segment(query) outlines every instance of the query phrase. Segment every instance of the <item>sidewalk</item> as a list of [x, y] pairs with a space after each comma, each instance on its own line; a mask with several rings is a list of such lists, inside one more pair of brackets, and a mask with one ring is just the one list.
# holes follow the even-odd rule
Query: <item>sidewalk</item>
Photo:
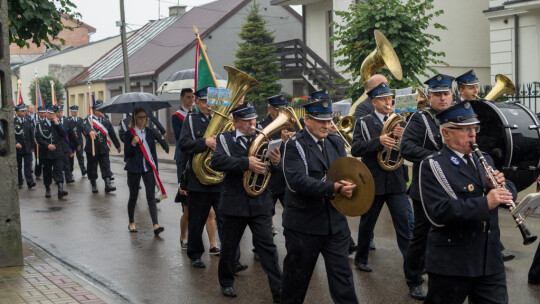
[[60, 265], [39, 248], [35, 246], [23, 238], [23, 248], [24, 266], [0, 268], [0, 303], [19, 304], [19, 303], [38, 304], [62, 304], [73, 303], [96, 304], [114, 303], [114, 301], [69, 270]]

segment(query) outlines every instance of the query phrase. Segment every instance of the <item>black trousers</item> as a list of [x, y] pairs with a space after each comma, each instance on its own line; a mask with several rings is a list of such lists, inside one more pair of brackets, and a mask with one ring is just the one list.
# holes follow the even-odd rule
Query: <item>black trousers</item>
[[[273, 191], [270, 191], [274, 208], [272, 210], [272, 215], [275, 215], [275, 207], [277, 203], [278, 199], [279, 200], [284, 208], [283, 203], [285, 195], [285, 193], [277, 193]], [[284, 186], [285, 188], [285, 185]]]
[[34, 169], [34, 173], [36, 177], [36, 178], [41, 176], [42, 172], [42, 160], [38, 158], [37, 151], [38, 151], [37, 147], [34, 151], [35, 160]]
[[281, 303], [303, 303], [305, 298], [306, 294], [314, 268], [320, 253], [324, 257], [330, 293], [334, 303], [359, 303], [354, 286], [352, 271], [348, 260], [350, 237], [350, 230], [347, 228], [335, 234], [323, 236], [319, 235], [311, 235], [287, 229], [283, 230], [286, 241], [285, 245], [287, 250], [287, 254], [284, 261], [282, 301]]
[[67, 152], [64, 152], [64, 166], [63, 173], [64, 171], [65, 180], [68, 181], [73, 180], [72, 173], [71, 174], [72, 170], [70, 168], [70, 151], [68, 146]]
[[504, 304], [508, 303], [508, 297], [506, 283], [506, 277], [504, 271], [495, 275], [472, 278], [468, 277], [462, 277], [439, 275], [428, 272], [428, 291], [424, 304], [438, 303], [453, 304], [462, 304], [468, 295], [470, 301], [476, 304], [491, 303]]
[[153, 225], [158, 224], [157, 209], [155, 199], [155, 194], [154, 192], [156, 183], [153, 171], [149, 169], [149, 171], [142, 173], [135, 173], [127, 172], [127, 184], [129, 189], [128, 210], [129, 223], [134, 223], [134, 213], [139, 191], [139, 188], [141, 177], [145, 186], [146, 198], [147, 198], [148, 206], [152, 221]]
[[63, 158], [59, 158], [53, 159], [39, 159], [43, 164], [43, 181], [45, 186], [49, 186], [52, 182], [53, 177], [56, 184], [64, 182], [62, 171], [63, 167]]
[[[282, 285], [282, 273], [279, 264], [277, 250], [273, 240], [271, 225], [272, 214], [268, 214], [249, 217], [240, 217], [227, 215], [223, 215], [223, 223], [221, 245], [222, 245], [218, 269], [218, 274], [219, 282], [222, 287], [232, 287], [234, 282], [233, 266], [237, 249], [238, 247], [246, 226], [249, 226], [254, 236], [254, 244], [260, 258], [260, 264], [268, 277], [271, 293], [279, 293]], [[194, 203], [190, 203], [190, 214], [192, 206]]]
[[202, 240], [202, 236], [204, 229], [211, 207], [214, 207], [214, 211], [216, 212], [217, 229], [220, 241], [222, 238], [222, 231], [221, 229], [223, 224], [222, 217], [217, 211], [219, 206], [220, 194], [219, 192], [203, 192], [189, 191], [189, 202], [190, 200], [188, 216], [188, 242], [187, 255], [192, 260], [200, 258], [205, 250], [204, 245]]
[[21, 154], [17, 153], [18, 176], [18, 186], [22, 186], [24, 181], [23, 178], [23, 171], [24, 173], [24, 178], [26, 181], [27, 185], [28, 185], [34, 182], [32, 175], [32, 155], [31, 153], [27, 154]]
[[405, 274], [407, 283], [409, 287], [420, 286], [423, 282], [422, 274], [424, 267], [424, 260], [428, 234], [431, 224], [427, 218], [421, 202], [417, 200], [413, 200], [414, 214], [415, 221], [414, 224], [413, 236], [409, 243], [405, 265]]
[[530, 269], [528, 275], [528, 279], [531, 281], [536, 282], [540, 282], [540, 243], [537, 249]]
[[99, 165], [102, 179], [113, 176], [110, 170], [110, 161], [108, 153], [100, 154], [92, 157], [92, 153], [87, 153], [87, 161], [88, 177], [90, 181], [94, 181], [98, 179], [97, 168], [99, 162]]
[[72, 173], [74, 169], [74, 159], [77, 158], [79, 166], [81, 170], [81, 172], [85, 169], [83, 153], [83, 151], [82, 149], [78, 150], [75, 149], [74, 153], [74, 157], [70, 157], [69, 160], [69, 165], [71, 174]]

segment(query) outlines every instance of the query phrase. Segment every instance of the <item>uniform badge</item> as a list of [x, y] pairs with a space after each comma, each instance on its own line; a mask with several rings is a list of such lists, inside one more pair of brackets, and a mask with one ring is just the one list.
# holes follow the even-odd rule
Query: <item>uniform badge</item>
[[456, 156], [452, 156], [449, 158], [452, 163], [457, 166], [461, 163], [460, 162]]
[[468, 110], [471, 106], [469, 102], [467, 102], [464, 104], [464, 108]]
[[323, 104], [323, 107], [328, 107], [328, 103], [327, 102], [323, 102], [322, 106]]
[[475, 73], [474, 71], [473, 71], [471, 71], [471, 75], [473, 75], [474, 77]]
[[472, 192], [473, 190], [474, 192], [474, 185], [473, 184], [469, 184], [468, 186], [468, 190]]
[[437, 81], [441, 81], [442, 80], [442, 76], [438, 75], [440, 76], [437, 76]]

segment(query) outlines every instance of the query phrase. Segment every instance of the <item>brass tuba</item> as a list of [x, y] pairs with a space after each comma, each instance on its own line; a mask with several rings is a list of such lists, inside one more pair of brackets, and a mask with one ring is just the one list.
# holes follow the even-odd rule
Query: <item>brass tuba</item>
[[[397, 80], [402, 80], [402, 69], [398, 58], [390, 43], [384, 35], [379, 31], [375, 29], [374, 34], [377, 47], [372, 53], [365, 58], [361, 66], [360, 72], [364, 87], [366, 92], [369, 90], [368, 81], [380, 68], [387, 67]], [[365, 93], [351, 106], [349, 113], [350, 116], [354, 116], [355, 109], [359, 104], [367, 98], [367, 94]]]
[[486, 100], [495, 100], [504, 94], [508, 94], [512, 95], [516, 93], [516, 89], [512, 81], [506, 76], [502, 74], [497, 74], [495, 78], [496, 80], [496, 84], [492, 89], [484, 98]]
[[[268, 144], [272, 135], [285, 129], [293, 129], [297, 125], [301, 130], [302, 128], [294, 111], [290, 106], [286, 108], [280, 108], [278, 115], [275, 120], [262, 130], [258, 130], [259, 133], [253, 142], [248, 152], [248, 156], [254, 156], [261, 160], [268, 168], [270, 165], [267, 155]], [[244, 172], [243, 181], [243, 185], [248, 195], [253, 196], [260, 195], [266, 188], [271, 176], [271, 172], [267, 170], [265, 174], [261, 175], [249, 170]]]
[[[215, 113], [220, 113], [213, 116], [204, 134], [204, 138], [213, 137], [220, 133], [231, 129], [231, 126], [229, 117], [231, 109], [235, 108], [238, 102], [249, 90], [260, 86], [259, 82], [246, 73], [230, 66], [224, 67], [228, 74], [227, 89], [231, 90], [230, 101], [230, 106], [220, 105], [216, 106]], [[223, 172], [213, 170], [210, 165], [211, 158], [213, 151], [208, 148], [206, 151], [195, 155], [192, 162], [192, 168], [200, 183], [205, 185], [209, 185], [221, 183], [224, 177]]]

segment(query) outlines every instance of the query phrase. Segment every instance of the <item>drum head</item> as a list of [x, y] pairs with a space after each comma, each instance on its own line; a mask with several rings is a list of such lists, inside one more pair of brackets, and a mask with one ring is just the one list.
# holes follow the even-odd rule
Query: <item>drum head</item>
[[494, 160], [495, 168], [504, 172], [505, 176], [515, 184], [519, 192], [528, 187], [536, 180], [540, 158], [540, 137], [538, 129], [538, 121], [536, 117], [529, 109], [518, 103], [496, 103], [485, 101], [478, 101], [471, 104], [481, 123], [481, 131], [477, 135], [477, 142], [481, 150], [489, 154]]

